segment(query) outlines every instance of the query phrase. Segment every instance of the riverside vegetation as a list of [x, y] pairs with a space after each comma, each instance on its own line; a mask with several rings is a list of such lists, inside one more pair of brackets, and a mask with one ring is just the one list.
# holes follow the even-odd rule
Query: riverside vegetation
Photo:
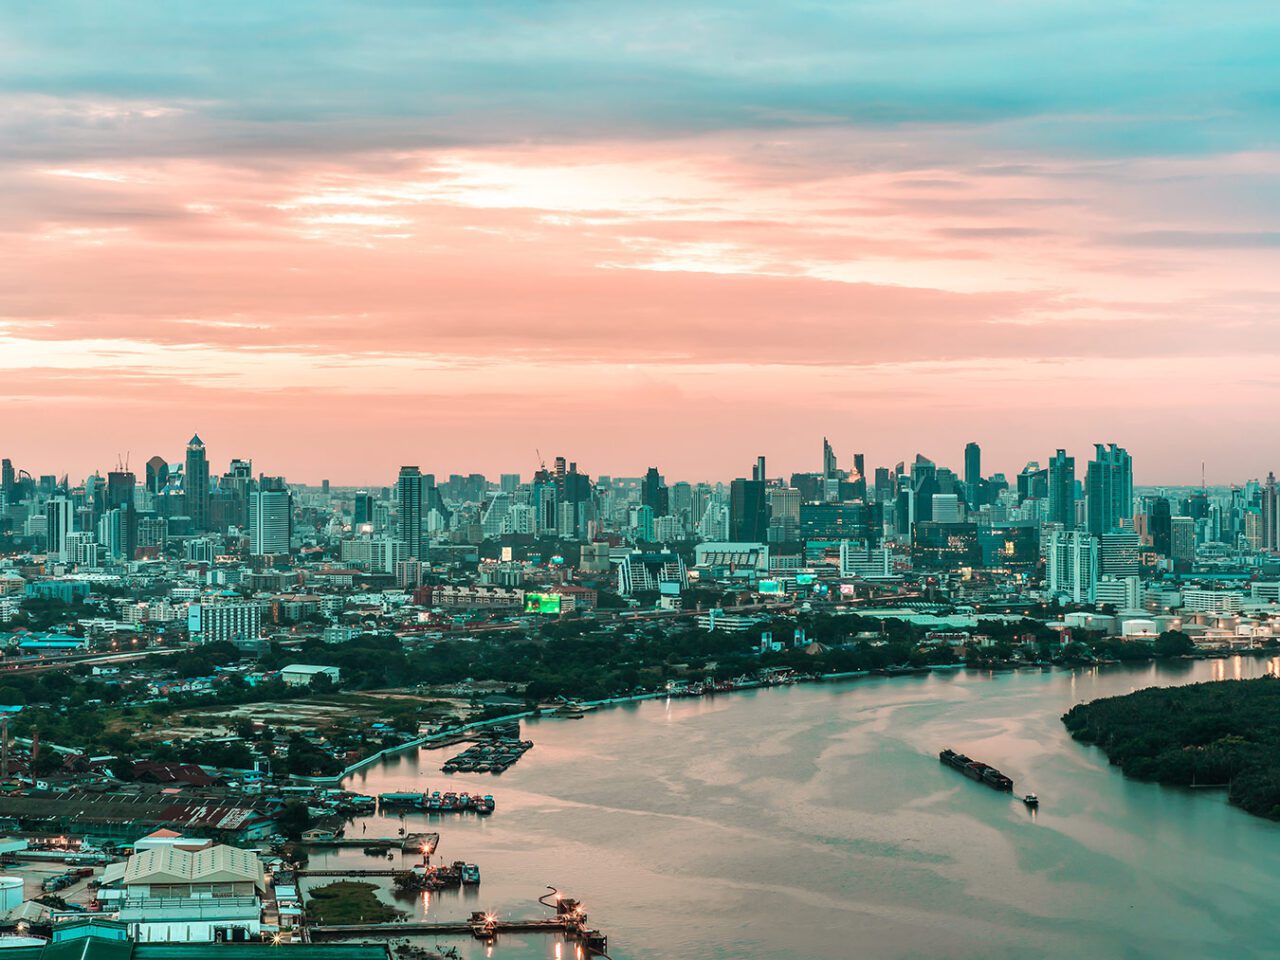
[[1255, 815], [1280, 821], [1280, 679], [1268, 677], [1251, 680], [1224, 680], [1171, 688], [1151, 688], [1076, 706], [1062, 718], [1074, 739], [1099, 746], [1113, 763], [1129, 776], [1169, 785], [1189, 787], [1219, 786], [1227, 788], [1230, 802]]

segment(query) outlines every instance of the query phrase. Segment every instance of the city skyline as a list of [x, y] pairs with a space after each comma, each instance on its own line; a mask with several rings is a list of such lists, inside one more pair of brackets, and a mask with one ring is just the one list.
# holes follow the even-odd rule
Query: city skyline
[[[88, 445], [114, 454], [199, 425], [220, 446], [279, 450], [278, 472], [319, 476], [331, 462], [369, 463], [385, 476], [414, 448], [483, 471], [556, 445], [616, 473], [661, 444], [680, 475], [727, 475], [760, 450], [788, 462], [809, 449], [788, 439], [798, 421], [835, 437], [844, 423], [869, 456], [888, 458], [905, 432], [921, 450], [949, 451], [981, 435], [994, 463], [1025, 459], [1028, 434], [1077, 450], [1101, 437], [1125, 438], [1151, 480], [1195, 482], [1202, 459], [1231, 477], [1264, 474], [1276, 382], [1262, 372], [1277, 353], [1275, 106], [1255, 93], [1269, 85], [1274, 11], [1257, 3], [1208, 21], [1192, 3], [1163, 4], [1158, 19], [1088, 3], [1065, 8], [954, 8], [948, 5], [717, 6], [580, 4], [534, 10], [227, 4], [190, 13], [142, 7], [31, 8], [6, 24], [0, 258], [0, 388], [12, 452], [31, 463]], [[474, 452], [478, 436], [499, 451], [492, 463]]]
[[[292, 473], [281, 468], [270, 450], [256, 451], [243, 445], [223, 452], [216, 443], [204, 444], [201, 431], [190, 439], [201, 440], [203, 449], [216, 448], [208, 463], [210, 478], [247, 462], [255, 475], [287, 479], [290, 483], [317, 486], [323, 481], [340, 488], [395, 488], [400, 471], [409, 466], [442, 480], [450, 476], [482, 475], [495, 483], [500, 476], [513, 474], [527, 480], [540, 468], [549, 468], [556, 458], [571, 461], [589, 475], [642, 480], [653, 469], [666, 481], [726, 483], [736, 478], [754, 478], [758, 460], [768, 463], [767, 478], [786, 481], [792, 474], [823, 473], [828, 448], [834, 453], [836, 468], [843, 473], [853, 468], [855, 455], [864, 462], [866, 479], [873, 480], [876, 468], [892, 470], [901, 462], [909, 470], [917, 455], [964, 478], [970, 447], [978, 450], [980, 477], [1003, 475], [1012, 487], [1023, 468], [1035, 462], [1047, 470], [1055, 457], [1049, 448], [1009, 466], [994, 462], [982, 440], [970, 440], [950, 456], [930, 456], [931, 451], [920, 450], [880, 459], [852, 447], [847, 448], [826, 437], [816, 438], [821, 445], [817, 456], [811, 449], [793, 461], [767, 453], [756, 453], [742, 459], [740, 468], [717, 475], [691, 475], [669, 468], [661, 451], [644, 455], [627, 469], [609, 471], [560, 448], [541, 451], [535, 450], [527, 462], [502, 462], [494, 458], [489, 469], [474, 469], [466, 464], [439, 464], [421, 457], [407, 455], [386, 461], [396, 463], [387, 474], [348, 479], [341, 468], [317, 473]], [[188, 444], [170, 442], [144, 456], [137, 451], [112, 452], [109, 460], [78, 472], [62, 463], [46, 464], [25, 461], [17, 447], [3, 451], [15, 470], [23, 469], [35, 477], [42, 475], [66, 476], [73, 483], [94, 475], [105, 476], [112, 471], [128, 470], [143, 480], [156, 457], [168, 464], [181, 464]], [[1134, 456], [1134, 487], [1159, 488], [1231, 487], [1264, 480], [1275, 471], [1267, 468], [1252, 476], [1214, 476], [1211, 465], [1204, 464], [1204, 475], [1177, 482], [1145, 476], [1141, 457]], [[1076, 485], [1083, 489], [1086, 481], [1084, 469], [1095, 447], [1116, 446], [1112, 439], [1106, 443], [1094, 442], [1067, 449], [1080, 462]]]

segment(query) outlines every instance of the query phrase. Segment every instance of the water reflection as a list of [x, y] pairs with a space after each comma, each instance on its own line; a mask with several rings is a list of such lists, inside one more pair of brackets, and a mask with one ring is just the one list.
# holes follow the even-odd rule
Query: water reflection
[[[907, 678], [883, 678], [773, 690], [706, 701], [655, 701], [623, 710], [603, 710], [573, 724], [543, 720], [524, 725], [538, 749], [501, 777], [481, 780], [499, 805], [489, 820], [462, 816], [437, 820], [442, 857], [481, 864], [485, 905], [507, 917], [538, 916], [536, 897], [546, 882], [591, 902], [591, 923], [607, 932], [614, 960], [706, 960], [846, 957], [874, 960], [915, 956], [1062, 959], [1085, 956], [1138, 958], [1267, 957], [1280, 932], [1270, 893], [1280, 884], [1280, 827], [1231, 808], [1220, 791], [1168, 789], [1122, 777], [1099, 750], [1070, 740], [1059, 717], [1075, 703], [1155, 685], [1280, 674], [1280, 658], [1223, 660]], [[437, 753], [403, 754], [352, 777], [346, 785], [368, 794], [439, 785]], [[494, 954], [501, 960], [579, 960], [577, 947], [548, 936], [504, 937], [496, 948], [453, 942], [469, 960]], [[1013, 801], [941, 767], [936, 752], [946, 744], [999, 767], [1018, 785]], [[441, 920], [467, 917], [479, 893], [442, 892], [414, 903]], [[368, 835], [395, 833], [396, 819], [369, 818]], [[1041, 809], [1026, 808], [1019, 798], [1032, 790], [1044, 799]], [[473, 780], [459, 774], [450, 788], [469, 789]], [[411, 816], [409, 831], [426, 827]]]

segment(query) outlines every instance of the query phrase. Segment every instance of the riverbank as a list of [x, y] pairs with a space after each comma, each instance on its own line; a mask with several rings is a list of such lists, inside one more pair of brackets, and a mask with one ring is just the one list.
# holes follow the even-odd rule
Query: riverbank
[[[964, 662], [817, 674], [788, 674], [777, 680], [743, 680], [716, 687], [715, 694], [720, 695], [777, 686], [828, 682], [873, 677], [919, 676], [937, 671], [956, 671], [971, 670], [982, 673], [1017, 670], [1076, 669], [1087, 666], [1105, 666], [1159, 661], [1154, 660], [1138, 661], [1107, 660], [1094, 663], [1038, 663], [1016, 662], [975, 665]], [[352, 763], [336, 774], [324, 777], [292, 776], [291, 782], [321, 786], [338, 784], [352, 775], [396, 754], [449, 740], [461, 734], [519, 720], [548, 715], [536, 710], [525, 710], [472, 722], [430, 733], [384, 749]], [[694, 695], [678, 689], [647, 692], [586, 701], [575, 701], [581, 706], [596, 708], [655, 700], [690, 697]], [[1260, 649], [1241, 651], [1234, 655], [1261, 657], [1274, 655], [1276, 651]], [[1208, 654], [1178, 658], [1177, 660], [1221, 659]]]

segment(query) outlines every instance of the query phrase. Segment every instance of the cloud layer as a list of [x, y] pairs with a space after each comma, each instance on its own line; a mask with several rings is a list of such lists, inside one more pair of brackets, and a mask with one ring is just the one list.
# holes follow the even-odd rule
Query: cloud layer
[[11, 411], [3, 453], [39, 472], [92, 470], [122, 450], [170, 455], [197, 428], [216, 460], [242, 454], [301, 479], [384, 483], [402, 461], [441, 471], [529, 468], [535, 449], [563, 451], [593, 472], [632, 474], [657, 461], [670, 476], [729, 478], [765, 452], [779, 471], [814, 468], [821, 435], [887, 464], [920, 450], [947, 463], [976, 437], [994, 469], [1013, 470], [1055, 448], [1115, 439], [1132, 449], [1143, 481], [1198, 479], [1201, 459], [1222, 482], [1266, 471], [1280, 332], [1274, 312], [1280, 200], [1280, 73], [1274, 64], [1280, 17], [1271, 4], [1233, 3], [1230, 16], [1212, 15], [1199, 3], [985, 5], [912, 2], [846, 4], [375, 4], [61, 5], [9, 17], [0, 39], [0, 394]]

